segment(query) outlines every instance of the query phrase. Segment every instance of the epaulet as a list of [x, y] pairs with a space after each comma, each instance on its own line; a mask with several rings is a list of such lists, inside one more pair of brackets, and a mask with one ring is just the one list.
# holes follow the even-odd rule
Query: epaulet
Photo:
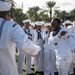
[[18, 23], [15, 23], [15, 25], [14, 23], [12, 27], [15, 27]]

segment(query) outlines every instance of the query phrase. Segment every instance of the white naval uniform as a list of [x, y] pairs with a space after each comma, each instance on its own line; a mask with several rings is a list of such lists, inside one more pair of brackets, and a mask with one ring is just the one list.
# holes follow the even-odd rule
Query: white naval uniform
[[[40, 46], [41, 48], [40, 52], [38, 54], [35, 58], [35, 71], [40, 71], [38, 72], [44, 71], [44, 63], [43, 65], [44, 61], [43, 58], [44, 60], [44, 55], [43, 44], [44, 42], [42, 38], [40, 38], [38, 40], [38, 32], [36, 31], [37, 29], [34, 31], [34, 44]], [[40, 35], [41, 33], [41, 37], [42, 37], [42, 35], [43, 31], [41, 29]]]
[[[71, 35], [72, 35], [75, 41], [75, 22], [73, 22], [73, 30], [72, 28], [73, 32]], [[73, 56], [73, 62], [75, 65], [75, 51], [74, 49]]]
[[[33, 44], [29, 39], [28, 41], [28, 36], [26, 35], [22, 29], [18, 24], [15, 26], [13, 26], [15, 22], [11, 21], [6, 21], [3, 27], [2, 33], [0, 39], [0, 75], [18, 75], [18, 73], [15, 60], [15, 50], [16, 46], [24, 52], [29, 54], [32, 55], [36, 55], [38, 52], [37, 48], [38, 49], [36, 45], [36, 48], [34, 44], [33, 46]], [[0, 18], [0, 26], [1, 24], [4, 19]]]
[[[19, 75], [22, 75], [23, 64], [25, 53], [24, 53], [20, 50], [19, 58], [18, 63], [18, 69]], [[26, 55], [26, 73], [29, 74], [31, 73], [31, 56], [27, 54]], [[26, 29], [24, 28], [25, 33], [31, 38], [32, 38], [32, 42], [34, 39], [33, 40], [34, 37], [34, 30], [32, 28]], [[28, 35], [29, 34], [31, 35]]]
[[58, 36], [58, 34], [59, 36], [61, 32], [66, 30], [64, 29], [66, 28], [61, 27], [57, 35], [53, 36], [53, 32], [51, 32], [49, 39], [48, 38], [49, 43], [54, 45], [55, 46], [56, 58], [56, 63], [59, 75], [68, 75], [69, 68], [72, 61], [72, 55], [71, 48], [67, 40], [68, 39], [68, 35], [66, 33], [66, 35], [61, 37], [60, 39]]
[[[71, 41], [70, 47], [71, 45], [73, 57], [74, 59], [74, 55], [75, 43], [74, 36], [71, 34], [74, 34], [74, 27], [72, 26], [68, 26], [67, 29], [68, 34], [70, 34], [70, 36], [74, 39], [69, 41]], [[73, 60], [70, 66], [69, 73], [70, 74], [74, 74], [73, 65]]]
[[43, 40], [45, 41], [44, 46], [44, 75], [51, 75], [49, 74], [54, 75], [55, 63], [55, 53], [54, 49], [52, 45], [48, 44], [48, 41], [49, 33], [45, 33], [48, 31], [44, 31], [43, 34]]

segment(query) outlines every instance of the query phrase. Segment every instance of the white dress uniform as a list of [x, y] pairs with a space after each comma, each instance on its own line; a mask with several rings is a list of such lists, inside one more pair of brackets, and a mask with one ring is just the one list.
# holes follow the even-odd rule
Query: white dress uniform
[[75, 23], [73, 23], [73, 25], [68, 27], [67, 29], [71, 35], [74, 40], [74, 42], [73, 40], [71, 44], [73, 56], [73, 61], [70, 67], [69, 74], [74, 74], [74, 70], [73, 66], [74, 68], [73, 63], [75, 64], [75, 42], [74, 44], [75, 40]]
[[[44, 61], [44, 54], [43, 45], [44, 41], [42, 37], [43, 35], [42, 36], [43, 31], [41, 30], [37, 30], [37, 28], [34, 32], [34, 44], [40, 46], [41, 48], [40, 52], [39, 53], [35, 58], [35, 71], [40, 71], [38, 72], [44, 71], [44, 63], [43, 65]], [[41, 26], [42, 25], [41, 22], [37, 22], [36, 25], [40, 25]]]
[[55, 63], [54, 65], [55, 61], [55, 53], [54, 49], [52, 45], [48, 44], [48, 40], [49, 34], [45, 32], [47, 32], [48, 31], [44, 31], [43, 34], [43, 40], [45, 41], [44, 46], [44, 75], [51, 75], [49, 74], [54, 75], [54, 74], [55, 65], [54, 67]]
[[[74, 33], [72, 33], [72, 35], [75, 41], [75, 22], [73, 22], [73, 29]], [[75, 65], [75, 52], [74, 50], [73, 57], [73, 62]]]
[[[31, 65], [33, 66], [35, 64], [35, 57], [31, 57]], [[35, 27], [35, 22], [31, 22], [31, 27], [34, 30]], [[33, 37], [34, 38], [34, 37]], [[33, 39], [34, 40], [34, 39]]]
[[71, 48], [68, 41], [66, 40], [70, 38], [69, 37], [66, 33], [66, 35], [61, 37], [61, 39], [59, 36], [62, 31], [65, 31], [65, 28], [61, 27], [60, 28], [58, 32], [56, 36], [55, 34], [53, 37], [53, 32], [51, 32], [50, 37], [48, 40], [49, 40], [49, 43], [54, 45], [55, 46], [56, 58], [56, 63], [59, 75], [68, 75], [69, 68], [72, 61], [72, 55]]
[[[40, 46], [41, 48], [40, 52], [38, 54], [35, 58], [35, 71], [39, 71], [40, 72], [44, 70], [44, 66], [43, 65], [44, 61], [43, 58], [44, 60], [44, 55], [43, 44], [44, 42], [42, 38], [40, 38], [38, 38], [38, 31], [37, 33], [38, 29], [37, 31], [35, 29], [34, 34], [34, 44]], [[42, 37], [42, 33], [44, 33], [42, 31], [40, 32], [41, 36]]]
[[[18, 69], [19, 75], [22, 75], [23, 71], [22, 73], [23, 66], [23, 63], [25, 55], [20, 49], [20, 51], [18, 63]], [[29, 74], [31, 73], [31, 56], [27, 54], [26, 55], [26, 73]], [[33, 39], [34, 37], [34, 30], [31, 28], [25, 29], [27, 28], [23, 28], [24, 31], [28, 36], [29, 37], [33, 40], [31, 41], [35, 40]], [[25, 20], [25, 22], [29, 22], [29, 20]]]
[[[35, 45], [34, 45], [32, 41], [28, 40], [28, 36], [26, 35], [22, 29], [18, 24], [16, 25], [15, 26], [15, 22], [11, 21], [5, 21], [6, 22], [2, 25], [3, 22], [4, 20], [3, 18], [0, 18], [0, 33], [1, 33], [0, 36], [0, 75], [18, 75], [18, 73], [15, 60], [15, 48], [17, 47], [23, 51], [25, 53], [27, 53], [31, 55], [35, 55], [39, 53], [38, 52], [40, 48], [41, 47], [39, 47]], [[9, 11], [11, 7], [11, 4], [7, 2], [4, 2], [0, 1], [0, 12], [3, 11]], [[2, 27], [3, 25], [2, 32], [1, 30], [1, 25]]]
[[[67, 26], [67, 30], [68, 34], [70, 34], [72, 36], [71, 34], [74, 33], [74, 28], [72, 24], [71, 26], [72, 23], [72, 22], [68, 20], [64, 22], [64, 25], [69, 24], [70, 26]], [[69, 74], [73, 74], [74, 73], [73, 66], [73, 60], [70, 66], [69, 73]], [[72, 49], [73, 47], [72, 52], [74, 56], [74, 51], [73, 51], [75, 47], [74, 44], [75, 46], [74, 42], [75, 44], [75, 40], [73, 40], [72, 42], [71, 40], [71, 45], [72, 43], [71, 47]]]
[[[31, 73], [31, 61], [32, 59], [30, 55], [26, 54], [26, 73], [29, 74]], [[32, 40], [33, 42], [34, 38], [34, 30], [31, 28], [30, 27], [27, 31], [25, 28], [26, 32], [28, 32], [28, 36], [33, 39]]]
[[[0, 71], [0, 75], [18, 75], [17, 69], [15, 61], [15, 51], [16, 46], [17, 46], [17, 48], [21, 49], [22, 51], [31, 55], [36, 55], [38, 52], [38, 50], [34, 50], [38, 47], [34, 45], [33, 45], [31, 41], [27, 39], [29, 38], [28, 37], [24, 32], [19, 25], [15, 25], [17, 26], [13, 27], [14, 22], [8, 21], [6, 21], [3, 28], [2, 34], [0, 40], [0, 56], [1, 54], [0, 59], [0, 64], [1, 68]], [[1, 22], [4, 20], [0, 18], [0, 25], [1, 23]], [[15, 47], [15, 42], [16, 44], [16, 45]]]
[[[72, 54], [74, 54], [75, 44], [75, 40], [73, 38], [72, 41], [70, 40], [71, 42], [70, 47], [71, 45]], [[73, 32], [73, 27], [72, 26], [68, 26], [67, 29], [68, 35], [69, 33], [71, 37], [73, 35], [71, 35]], [[74, 74], [73, 66], [73, 62], [72, 60], [69, 70], [69, 74]]]

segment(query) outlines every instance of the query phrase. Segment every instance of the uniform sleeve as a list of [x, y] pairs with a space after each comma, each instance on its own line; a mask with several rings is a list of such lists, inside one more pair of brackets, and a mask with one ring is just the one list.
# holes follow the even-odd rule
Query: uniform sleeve
[[70, 46], [72, 51], [75, 51], [75, 40], [71, 34], [67, 36], [66, 39]]
[[27, 34], [25, 34], [22, 28], [18, 25], [16, 25], [16, 26], [12, 28], [11, 35], [13, 42], [15, 42], [17, 47], [18, 48], [22, 50], [24, 52], [30, 55], [37, 55], [40, 50], [40, 47], [36, 45], [34, 45], [32, 41], [28, 39], [28, 38]]
[[36, 42], [38, 38], [36, 37], [38, 36], [36, 30], [34, 30], [34, 44]]
[[53, 37], [52, 34], [53, 33], [50, 33], [50, 37], [48, 39], [48, 43], [54, 45], [56, 44], [54, 43], [57, 43], [62, 39], [58, 37], [60, 35], [57, 35]]
[[45, 30], [42, 35], [42, 37], [44, 41], [48, 39], [48, 34], [46, 34]]
[[71, 34], [75, 41], [75, 32], [74, 32]]

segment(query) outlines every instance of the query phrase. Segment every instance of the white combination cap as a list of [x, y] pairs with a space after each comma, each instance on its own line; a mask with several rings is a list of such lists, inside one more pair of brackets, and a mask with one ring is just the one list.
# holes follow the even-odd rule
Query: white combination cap
[[5, 11], [9, 11], [11, 8], [12, 4], [8, 2], [6, 2], [0, 1], [0, 12]]
[[46, 22], [42, 21], [41, 20], [42, 24], [46, 24], [44, 23]]
[[45, 23], [45, 26], [51, 26], [51, 23]]
[[72, 24], [72, 22], [68, 20], [63, 23], [64, 25], [67, 24]]
[[30, 19], [27, 19], [22, 21], [24, 23], [28, 22], [31, 23], [31, 20]]
[[31, 22], [31, 26], [34, 26], [35, 28], [35, 22]]
[[44, 25], [43, 24], [42, 21], [37, 21], [35, 24], [35, 25], [40, 26]]

